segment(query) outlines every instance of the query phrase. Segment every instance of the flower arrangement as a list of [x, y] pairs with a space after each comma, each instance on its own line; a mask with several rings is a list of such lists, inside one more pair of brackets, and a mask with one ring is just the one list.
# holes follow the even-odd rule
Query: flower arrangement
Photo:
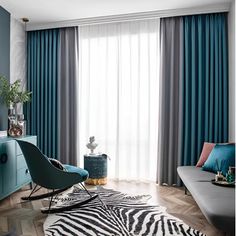
[[14, 83], [10, 84], [7, 79], [3, 76], [0, 76], [0, 95], [2, 99], [6, 106], [11, 107], [15, 107], [17, 103], [24, 103], [28, 101], [30, 101], [31, 97], [32, 96], [30, 96], [32, 92], [26, 91], [22, 91], [21, 84], [21, 80], [16, 80]]
[[18, 137], [25, 133], [26, 132], [23, 133], [24, 128], [25, 126], [24, 119], [24, 115], [22, 114], [18, 115], [17, 112], [17, 104], [20, 103], [24, 103], [30, 101], [32, 92], [28, 91], [22, 91], [21, 80], [17, 80], [13, 83], [11, 84], [4, 76], [0, 76], [0, 96], [2, 100], [2, 101], [8, 108], [8, 134], [13, 137]]

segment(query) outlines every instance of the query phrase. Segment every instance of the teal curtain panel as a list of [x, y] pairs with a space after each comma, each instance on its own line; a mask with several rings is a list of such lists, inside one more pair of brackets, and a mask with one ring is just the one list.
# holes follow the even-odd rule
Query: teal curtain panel
[[228, 141], [228, 56], [227, 21], [227, 14], [223, 13], [213, 14], [189, 16], [183, 17], [183, 51], [183, 56], [182, 93], [182, 110], [183, 116], [182, 125], [182, 165], [195, 165], [199, 157], [204, 141], [219, 143]]
[[38, 144], [43, 153], [49, 157], [58, 159], [64, 163], [77, 165], [77, 136], [78, 132], [77, 125], [77, 103], [78, 61], [78, 27], [68, 27], [70, 28], [53, 29], [28, 32], [28, 51], [27, 60], [28, 64], [27, 85], [29, 90], [32, 91], [32, 101], [25, 106], [25, 111], [27, 122], [27, 134], [38, 135]]
[[223, 13], [210, 14], [168, 18], [161, 19], [161, 60], [160, 68], [161, 72], [160, 81], [160, 118], [159, 147], [157, 171], [157, 182], [160, 184], [166, 183], [170, 185], [175, 184], [180, 184], [180, 180], [177, 176], [176, 170], [179, 165], [195, 165], [199, 157], [204, 141], [220, 143], [228, 141], [228, 79], [227, 14]]
[[27, 40], [28, 44], [27, 51], [27, 86], [28, 90], [32, 91], [32, 97], [31, 102], [27, 103], [25, 111], [27, 122], [27, 134], [38, 135], [38, 145], [44, 154], [52, 158], [58, 158], [58, 91], [58, 55], [60, 39], [58, 29], [51, 29], [49, 30], [33, 31], [27, 33]]

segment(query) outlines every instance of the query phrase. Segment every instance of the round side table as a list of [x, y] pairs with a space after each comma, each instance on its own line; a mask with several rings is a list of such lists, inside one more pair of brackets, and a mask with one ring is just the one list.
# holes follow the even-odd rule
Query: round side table
[[85, 182], [86, 184], [93, 185], [103, 185], [107, 183], [107, 155], [105, 154], [96, 154], [92, 155], [90, 154], [88, 155], [84, 155], [84, 169], [88, 171], [89, 173], [89, 177]]

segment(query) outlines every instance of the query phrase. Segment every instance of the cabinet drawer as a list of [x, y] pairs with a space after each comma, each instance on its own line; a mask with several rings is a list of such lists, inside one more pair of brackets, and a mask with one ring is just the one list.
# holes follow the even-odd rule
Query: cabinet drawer
[[27, 168], [27, 165], [25, 159], [23, 155], [19, 155], [16, 157], [17, 161], [17, 170], [21, 169], [22, 168]]
[[[14, 138], [9, 137], [4, 138], [0, 138], [0, 156], [1, 160], [0, 165], [0, 200], [8, 196], [17, 190], [25, 185], [30, 183], [32, 181], [31, 176], [28, 170], [26, 162], [20, 148]], [[19, 138], [19, 140], [24, 140], [33, 144], [37, 144], [37, 136], [28, 136], [30, 135]], [[2, 153], [3, 155], [1, 159]]]
[[27, 183], [31, 181], [31, 177], [27, 167], [26, 168], [22, 168], [18, 170], [17, 171], [17, 185], [21, 185]]
[[[28, 137], [26, 138], [19, 139], [25, 141], [32, 143], [36, 145], [37, 144], [36, 137], [29, 137], [31, 138]], [[16, 143], [16, 155], [21, 155], [22, 153], [20, 146]]]
[[16, 186], [17, 186], [16, 175], [16, 166], [15, 147], [15, 141], [13, 140], [9, 140], [1, 145], [1, 154], [6, 154], [6, 158], [5, 158], [4, 162], [1, 163], [2, 179], [3, 190], [3, 194], [8, 194], [15, 190]]

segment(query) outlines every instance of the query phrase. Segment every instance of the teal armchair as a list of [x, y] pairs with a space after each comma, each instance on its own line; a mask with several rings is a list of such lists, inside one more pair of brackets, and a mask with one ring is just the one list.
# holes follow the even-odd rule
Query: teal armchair
[[[65, 210], [69, 210], [80, 206], [89, 202], [97, 197], [97, 195], [92, 196], [86, 188], [83, 183], [88, 177], [88, 172], [84, 169], [69, 165], [62, 165], [62, 169], [57, 168], [51, 163], [50, 159], [43, 154], [34, 144], [24, 141], [20, 140], [16, 140], [20, 147], [24, 156], [33, 181], [36, 184], [29, 196], [21, 198], [24, 200], [36, 200], [44, 198], [51, 197], [50, 201], [49, 206], [46, 210], [42, 210], [43, 213], [51, 213], [60, 212]], [[56, 194], [61, 193], [76, 184], [78, 184], [82, 189], [88, 193], [89, 198], [81, 202], [69, 206], [58, 208], [52, 208], [51, 205], [53, 198]], [[51, 192], [44, 194], [38, 195], [34, 195], [38, 190], [43, 187], [52, 190]]]

